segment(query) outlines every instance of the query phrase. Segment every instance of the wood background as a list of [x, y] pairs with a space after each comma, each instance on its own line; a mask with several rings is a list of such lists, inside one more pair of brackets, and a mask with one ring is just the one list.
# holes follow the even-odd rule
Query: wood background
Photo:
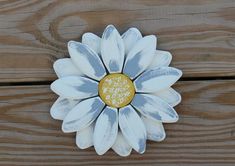
[[[169, 166], [174, 165], [183, 166], [196, 165], [235, 166], [235, 0], [229, 0], [105, 0], [0, 0], [0, 165], [6, 166], [37, 165], [128, 165], [164, 165]], [[49, 110], [56, 97], [49, 89], [49, 85], [56, 77], [52, 68], [52, 64], [56, 59], [68, 56], [66, 42], [71, 39], [80, 40], [83, 33], [89, 31], [101, 35], [106, 25], [113, 23], [122, 32], [135, 25], [144, 35], [151, 34], [158, 35], [158, 49], [169, 50], [173, 55], [173, 61], [172, 66], [179, 68], [184, 72], [183, 78], [174, 86], [182, 95], [183, 101], [176, 109], [180, 116], [179, 123], [165, 125], [167, 136], [166, 140], [160, 143], [148, 142], [146, 154], [140, 155], [133, 151], [131, 156], [124, 158], [119, 157], [111, 150], [103, 156], [97, 156], [92, 148], [85, 150], [76, 149], [74, 134], [65, 134], [61, 132], [61, 122], [52, 119], [49, 114]]]

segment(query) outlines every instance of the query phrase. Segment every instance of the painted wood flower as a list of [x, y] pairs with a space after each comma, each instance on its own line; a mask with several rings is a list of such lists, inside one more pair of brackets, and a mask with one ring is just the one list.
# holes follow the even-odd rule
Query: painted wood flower
[[162, 141], [165, 137], [165, 132], [162, 123], [170, 123], [178, 121], [178, 116], [173, 107], [180, 102], [181, 97], [171, 86], [182, 76], [182, 72], [176, 68], [168, 67], [172, 58], [171, 54], [166, 51], [156, 50], [156, 44], [157, 40], [154, 35], [142, 36], [138, 29], [134, 28], [130, 28], [121, 36], [113, 25], [109, 25], [105, 29], [101, 38], [92, 33], [85, 33], [82, 37], [82, 43], [73, 41], [68, 42], [68, 50], [71, 58], [58, 59], [54, 64], [54, 70], [59, 78], [51, 84], [51, 88], [59, 97], [53, 105], [50, 112], [53, 119], [63, 120], [62, 129], [64, 133], [76, 132], [76, 143], [79, 148], [84, 149], [94, 145], [97, 154], [102, 155], [111, 148], [121, 156], [128, 156], [131, 152], [132, 148], [136, 151], [141, 154], [145, 152], [147, 139], [154, 141]]

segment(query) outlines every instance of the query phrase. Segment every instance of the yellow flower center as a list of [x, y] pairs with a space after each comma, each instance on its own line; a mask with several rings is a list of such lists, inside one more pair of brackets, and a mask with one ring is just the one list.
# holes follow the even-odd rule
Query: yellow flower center
[[99, 94], [101, 98], [107, 105], [112, 107], [119, 108], [123, 107], [129, 104], [132, 100], [135, 94], [135, 89], [133, 83], [126, 75], [117, 73], [113, 73], [115, 74], [110, 74], [106, 76], [100, 81], [98, 89], [99, 89]]

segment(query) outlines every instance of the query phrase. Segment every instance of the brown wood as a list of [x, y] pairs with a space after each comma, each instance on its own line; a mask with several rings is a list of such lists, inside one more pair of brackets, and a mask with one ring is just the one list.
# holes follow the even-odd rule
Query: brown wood
[[235, 15], [235, 0], [160, 0], [156, 1], [152, 0], [127, 0], [113, 1], [103, 0], [99, 1], [91, 0], [88, 1], [84, 0], [77, 1], [67, 0], [47, 0], [43, 1], [37, 0], [33, 0], [29, 1], [25, 0], [18, 1], [14, 0], [4, 0], [0, 2], [0, 82], [50, 81], [55, 79], [55, 75], [52, 69], [52, 65], [55, 60], [67, 56], [66, 43], [70, 39], [80, 40], [83, 33], [89, 31], [101, 35], [106, 25], [111, 23], [117, 26], [120, 32], [124, 32], [129, 27], [135, 26], [141, 30], [144, 35], [151, 34], [156, 34], [158, 37], [158, 48], [171, 51], [173, 55], [173, 66], [183, 69], [184, 77], [214, 77], [235, 76]]
[[85, 150], [80, 150], [76, 148], [74, 134], [66, 134], [61, 132], [61, 121], [57, 121], [52, 119], [49, 114], [49, 110], [56, 97], [49, 89], [48, 85], [34, 86], [13, 86], [0, 88], [0, 165], [28, 165], [32, 166], [41, 165], [68, 165], [150, 165], [183, 165], [187, 166], [192, 165], [209, 165], [226, 166], [235, 164], [235, 81], [183, 81], [176, 84], [175, 88], [182, 94], [183, 101], [176, 109], [180, 116], [179, 122], [165, 125], [167, 136], [166, 140], [160, 143], [152, 142], [148, 142], [146, 154], [142, 155], [133, 152], [131, 156], [124, 158], [119, 157], [111, 150], [103, 156], [97, 156], [93, 148]]
[[[142, 165], [179, 166], [235, 166], [235, 160], [235, 17], [235, 0], [113, 0], [43, 0], [0, 0], [0, 166], [21, 166], [86, 165]], [[148, 142], [146, 154], [140, 155], [133, 151], [130, 157], [121, 158], [111, 150], [103, 156], [98, 156], [95, 152], [93, 147], [86, 150], [79, 150], [75, 144], [75, 134], [66, 134], [61, 132], [61, 121], [53, 120], [50, 116], [49, 111], [52, 104], [58, 96], [51, 92], [48, 85], [31, 85], [34, 84], [48, 84], [56, 78], [52, 66], [53, 62], [59, 58], [68, 57], [66, 43], [70, 40], [80, 40], [83, 33], [89, 31], [101, 35], [106, 25], [113, 23], [122, 33], [130, 27], [136, 26], [144, 35], [153, 34], [158, 35], [158, 49], [169, 50], [173, 55], [173, 66], [183, 70], [185, 80], [191, 79], [196, 81], [179, 81], [175, 87], [182, 95], [183, 101], [176, 109], [180, 116], [179, 122], [165, 125], [167, 137], [162, 143]]]

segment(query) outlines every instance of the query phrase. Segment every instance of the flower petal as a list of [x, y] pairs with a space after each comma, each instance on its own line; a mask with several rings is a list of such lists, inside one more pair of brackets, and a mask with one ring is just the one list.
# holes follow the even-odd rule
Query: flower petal
[[130, 146], [131, 145], [138, 153], [142, 153], [141, 154], [145, 152], [146, 144], [146, 136], [147, 138], [146, 130], [144, 124], [137, 113], [136, 112], [133, 108], [133, 107], [129, 105], [125, 107], [124, 107], [119, 110], [119, 125], [123, 135], [126, 139]]
[[124, 41], [125, 50], [125, 54], [126, 56], [133, 47], [136, 43], [136, 42], [142, 38], [142, 36], [140, 32], [137, 28], [130, 28], [122, 35], [123, 43]]
[[153, 120], [161, 121], [162, 122], [169, 123], [176, 122], [178, 119], [178, 115], [174, 109], [173, 107], [172, 107], [167, 103], [158, 97], [153, 95], [147, 94], [136, 94], [131, 103], [141, 114]]
[[76, 76], [74, 75], [80, 76], [82, 75], [81, 71], [74, 65], [71, 59], [72, 58], [62, 58], [64, 59], [59, 59], [54, 62], [53, 67], [55, 71], [55, 72], [58, 77], [59, 78], [67, 76]]
[[153, 60], [150, 66], [149, 67], [150, 69], [162, 67], [166, 67], [169, 66], [170, 63], [172, 59], [172, 56], [170, 52], [166, 51], [159, 50], [155, 50], [155, 55]]
[[71, 41], [69, 41], [68, 44], [68, 50], [73, 62], [75, 63], [75, 64], [80, 70], [84, 74], [94, 79], [99, 80], [103, 78], [106, 74], [106, 72], [101, 60], [96, 52], [95, 52], [86, 45], [79, 42]]
[[53, 91], [60, 96], [64, 98], [77, 99], [81, 99], [90, 97], [98, 95], [98, 82], [92, 80], [88, 78], [77, 76], [67, 76], [69, 77], [64, 77], [57, 80], [52, 83], [51, 86], [52, 91]]
[[157, 40], [155, 36], [153, 35], [148, 35], [150, 36], [146, 36], [138, 41], [135, 46], [131, 49], [127, 56], [124, 66], [123, 72], [127, 75], [132, 79], [133, 79], [146, 69], [151, 63], [154, 56], [154, 52], [156, 48], [156, 42]]
[[175, 68], [169, 67], [160, 67], [162, 68], [152, 69], [148, 70], [139, 76], [134, 82], [135, 87], [137, 92], [143, 92], [147, 93], [148, 92], [150, 93], [155, 92], [168, 88], [174, 84], [182, 75], [182, 72], [179, 70]]
[[50, 113], [53, 118], [59, 120], [63, 120], [67, 114], [68, 114], [70, 110], [71, 111], [74, 106], [79, 103], [80, 100], [73, 100], [60, 97], [59, 97], [52, 106], [50, 110]]
[[124, 59], [124, 44], [122, 39], [119, 33], [113, 25], [108, 25], [104, 31], [101, 42], [101, 55], [104, 63], [110, 73], [112, 73], [121, 72], [122, 70]]
[[97, 153], [97, 154], [102, 155], [110, 149], [115, 142], [117, 136], [118, 130], [118, 113], [116, 108], [112, 108], [107, 106], [102, 112], [98, 118], [95, 125], [93, 141], [94, 141], [94, 146]]
[[96, 35], [92, 33], [88, 32], [89, 33], [84, 33], [82, 37], [82, 43], [87, 45], [94, 51], [99, 55], [101, 50], [101, 38]]
[[113, 146], [112, 147], [113, 150], [119, 155], [125, 157], [125, 156], [129, 156], [132, 150], [132, 147], [128, 144], [126, 140], [120, 131], [119, 131], [115, 142]]
[[82, 101], [73, 108], [68, 114], [65, 118], [62, 125], [62, 130], [67, 133], [70, 132], [80, 131], [91, 124], [98, 116], [101, 112], [105, 105], [102, 100], [98, 97], [94, 97], [94, 98], [87, 99], [83, 101]]
[[93, 123], [87, 127], [76, 133], [76, 145], [81, 149], [85, 149], [91, 147], [93, 144], [93, 137], [94, 127], [94, 123]]
[[165, 89], [155, 93], [153, 94], [159, 97], [163, 100], [167, 102], [167, 103], [173, 107], [179, 104], [181, 100], [181, 95], [172, 88], [167, 88], [169, 89]]
[[164, 140], [166, 136], [164, 128], [162, 123], [157, 121], [154, 121], [150, 119], [143, 116], [141, 116], [141, 118], [145, 125], [147, 132], [147, 139], [152, 141], [156, 141], [158, 142]]

